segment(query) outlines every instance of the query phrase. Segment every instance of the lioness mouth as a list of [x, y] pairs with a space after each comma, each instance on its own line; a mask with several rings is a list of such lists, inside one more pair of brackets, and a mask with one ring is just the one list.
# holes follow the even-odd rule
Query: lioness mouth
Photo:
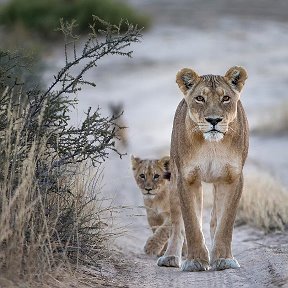
[[212, 129], [204, 133], [204, 138], [209, 141], [213, 142], [215, 141], [217, 142], [223, 139], [224, 135], [224, 133], [214, 128], [215, 129]]
[[224, 134], [224, 133], [214, 128], [204, 133], [209, 133], [214, 132], [215, 134], [215, 132]]

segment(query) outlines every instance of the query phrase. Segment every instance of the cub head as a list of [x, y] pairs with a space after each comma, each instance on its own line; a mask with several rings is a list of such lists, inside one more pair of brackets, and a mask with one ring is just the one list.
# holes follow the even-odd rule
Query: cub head
[[235, 65], [226, 72], [225, 76], [213, 75], [206, 75], [200, 76], [191, 69], [185, 68], [179, 71], [176, 76], [176, 81], [180, 89], [184, 93], [184, 98], [188, 106], [188, 111], [190, 119], [196, 124], [197, 130], [202, 132], [205, 139], [209, 141], [220, 141], [228, 130], [229, 128], [229, 124], [236, 118], [237, 112], [237, 103], [240, 98], [240, 94], [247, 78], [247, 73], [245, 69]]
[[169, 163], [170, 157], [168, 156], [155, 160], [142, 159], [135, 157], [132, 154], [131, 159], [132, 169], [134, 173], [135, 180], [143, 195], [153, 199], [164, 185], [166, 181], [170, 179], [170, 174]]

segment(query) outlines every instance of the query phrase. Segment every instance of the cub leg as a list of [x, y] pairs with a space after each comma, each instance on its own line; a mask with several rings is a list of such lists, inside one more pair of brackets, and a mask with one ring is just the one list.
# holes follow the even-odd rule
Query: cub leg
[[147, 239], [144, 249], [145, 253], [151, 255], [155, 255], [159, 256], [169, 237], [169, 234], [171, 226], [169, 219], [168, 217], [167, 220], [159, 227], [155, 230], [154, 234]]
[[207, 249], [202, 231], [202, 216], [203, 196], [201, 182], [196, 180], [196, 181], [192, 183], [188, 183], [182, 180], [183, 181], [179, 181], [179, 194], [181, 206], [185, 227], [188, 250], [188, 254], [187, 258], [183, 263], [181, 269], [183, 271], [191, 272], [196, 271], [203, 271], [208, 270], [209, 266], [209, 254]]
[[233, 225], [235, 220], [236, 214], [237, 209], [241, 195], [243, 186], [243, 176], [241, 175], [240, 177], [230, 184], [220, 184], [222, 183], [215, 184], [215, 201], [217, 222], [212, 249], [211, 258], [211, 264], [212, 268], [216, 270], [220, 270], [232, 268], [239, 268], [240, 266], [237, 261], [237, 260], [233, 258], [231, 246], [232, 239]]
[[155, 232], [159, 226], [161, 226], [164, 222], [163, 217], [162, 217], [158, 214], [153, 211], [153, 209], [147, 206], [146, 205], [147, 220], [151, 229], [154, 234]]

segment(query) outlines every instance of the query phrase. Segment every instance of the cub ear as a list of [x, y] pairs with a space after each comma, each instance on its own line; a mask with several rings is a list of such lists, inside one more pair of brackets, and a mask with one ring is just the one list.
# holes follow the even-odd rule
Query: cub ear
[[132, 169], [135, 170], [138, 165], [141, 161], [141, 159], [137, 157], [135, 157], [132, 155], [131, 154], [131, 159]]
[[241, 91], [245, 83], [245, 81], [248, 77], [246, 70], [242, 67], [238, 66], [233, 66], [235, 67], [231, 67], [226, 73], [225, 76], [224, 76], [230, 85], [232, 89], [234, 89], [238, 91], [239, 92]]
[[186, 95], [187, 91], [195, 86], [198, 82], [200, 77], [199, 78], [198, 74], [191, 69], [187, 68], [183, 68], [177, 73], [176, 77], [176, 81], [180, 89], [184, 95]]

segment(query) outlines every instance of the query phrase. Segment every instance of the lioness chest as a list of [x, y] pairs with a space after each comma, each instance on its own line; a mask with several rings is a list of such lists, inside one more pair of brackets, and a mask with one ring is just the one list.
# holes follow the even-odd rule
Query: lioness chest
[[200, 178], [201, 181], [209, 183], [224, 182], [232, 182], [235, 177], [239, 175], [242, 170], [242, 166], [240, 158], [234, 151], [232, 151], [220, 142], [207, 142], [198, 149], [191, 154], [189, 158], [185, 162], [185, 173], [185, 178], [189, 181], [196, 177], [198, 179]]

